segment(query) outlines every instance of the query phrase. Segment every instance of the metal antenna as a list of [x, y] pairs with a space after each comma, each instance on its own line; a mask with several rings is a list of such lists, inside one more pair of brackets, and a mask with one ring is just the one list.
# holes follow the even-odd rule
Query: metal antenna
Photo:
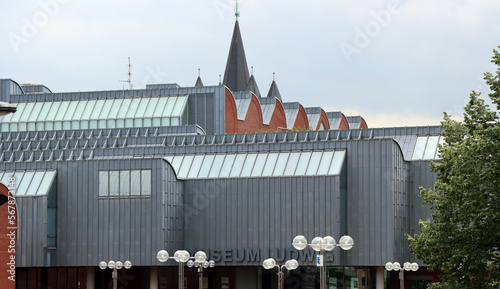
[[240, 16], [240, 14], [238, 10], [238, 1], [236, 0], [236, 12], [235, 13], [236, 19], [237, 21]]
[[128, 57], [128, 80], [122, 80], [119, 82], [126, 82], [130, 85], [129, 86], [130, 91], [133, 87], [133, 85], [131, 81], [131, 57]]

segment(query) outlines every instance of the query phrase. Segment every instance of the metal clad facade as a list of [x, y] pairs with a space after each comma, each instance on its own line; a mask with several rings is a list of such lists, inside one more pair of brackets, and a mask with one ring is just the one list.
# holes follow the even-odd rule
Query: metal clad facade
[[[303, 234], [311, 239], [316, 236], [336, 235], [340, 234], [340, 176], [324, 176], [322, 177], [299, 177], [191, 180], [185, 182], [186, 208], [185, 230], [186, 234], [186, 247], [191, 250], [203, 249], [209, 252], [216, 249], [226, 253], [220, 259], [221, 265], [251, 265], [258, 266], [267, 257], [283, 258], [283, 253], [290, 254], [292, 240], [296, 235]], [[258, 259], [242, 258], [242, 254], [250, 254], [258, 252]]]

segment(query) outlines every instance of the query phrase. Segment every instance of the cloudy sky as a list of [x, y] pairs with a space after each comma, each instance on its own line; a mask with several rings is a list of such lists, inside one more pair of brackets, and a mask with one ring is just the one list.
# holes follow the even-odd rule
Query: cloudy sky
[[[482, 91], [485, 98], [488, 91], [482, 79], [484, 72], [497, 70], [491, 62], [492, 50], [500, 46], [500, 0], [290, 0], [286, 1], [239, 0], [240, 16], [239, 22], [248, 63], [253, 69], [261, 93], [266, 95], [273, 79], [273, 71], [284, 102], [299, 102], [306, 107], [320, 106], [327, 111], [341, 111], [346, 115], [362, 115], [370, 127], [437, 125], [445, 111], [459, 118], [471, 90]], [[234, 22], [235, 0], [100, 0], [28, 0], [18, 1], [0, 0], [0, 78], [10, 78], [20, 83], [46, 84], [53, 92], [106, 90], [124, 89], [128, 84], [119, 81], [127, 79], [127, 57], [131, 56], [133, 88], [144, 88], [147, 83], [177, 83], [182, 86], [193, 86], [200, 70], [204, 85], [216, 85], [225, 68]]]

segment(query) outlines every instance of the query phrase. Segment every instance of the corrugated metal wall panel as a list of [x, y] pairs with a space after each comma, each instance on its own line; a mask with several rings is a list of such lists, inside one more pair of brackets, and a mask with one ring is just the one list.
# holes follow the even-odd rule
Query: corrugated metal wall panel
[[[234, 258], [240, 259], [241, 255], [236, 249], [259, 251], [259, 257], [258, 261], [244, 260], [237, 265], [259, 265], [262, 260], [270, 256], [275, 256], [276, 249], [292, 250], [291, 242], [296, 235], [303, 234], [311, 239], [318, 235], [338, 235], [340, 230], [337, 225], [340, 217], [339, 206], [339, 195], [340, 185], [338, 175], [327, 177], [277, 178], [228, 179], [208, 180], [191, 180], [185, 182], [186, 198], [186, 205], [197, 209], [199, 217], [190, 219], [186, 218], [186, 249], [193, 251], [199, 249], [205, 249], [208, 253], [210, 249], [229, 250]], [[189, 232], [202, 232], [202, 238], [190, 238]], [[197, 199], [202, 197], [195, 194], [201, 194], [205, 196], [203, 205], [197, 205]], [[221, 265], [236, 265], [236, 260], [221, 262]], [[211, 225], [206, 225], [206, 220], [210, 220]]]

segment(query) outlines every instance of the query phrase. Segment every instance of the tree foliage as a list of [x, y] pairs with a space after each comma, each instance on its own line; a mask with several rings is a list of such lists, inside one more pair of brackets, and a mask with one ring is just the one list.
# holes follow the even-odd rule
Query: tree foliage
[[497, 66], [496, 74], [486, 73], [484, 78], [491, 91], [488, 95], [497, 108], [492, 110], [476, 92], [472, 92], [468, 103], [465, 107], [464, 120], [460, 122], [452, 120], [446, 112], [442, 123], [445, 142], [439, 147], [441, 160], [431, 163], [432, 171], [438, 174], [434, 188], [421, 188], [420, 195], [424, 200], [424, 204], [430, 206], [433, 212], [430, 220], [420, 222], [421, 233], [412, 237], [408, 236], [410, 251], [425, 263], [429, 265], [431, 270], [441, 270], [443, 282], [432, 284], [430, 288], [490, 288], [500, 285], [500, 123], [499, 115], [500, 105], [500, 53], [493, 49], [494, 55], [492, 60]]

